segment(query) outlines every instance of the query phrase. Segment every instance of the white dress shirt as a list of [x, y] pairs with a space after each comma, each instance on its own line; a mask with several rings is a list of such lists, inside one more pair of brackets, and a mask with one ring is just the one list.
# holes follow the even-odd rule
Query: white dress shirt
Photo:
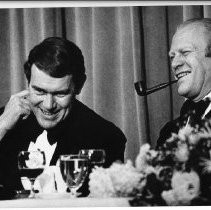
[[47, 137], [47, 132], [45, 129], [42, 134], [39, 135], [35, 143], [34, 142], [30, 142], [30, 144], [28, 150], [28, 151], [30, 150], [34, 151], [39, 150], [44, 152], [45, 153], [46, 161], [46, 166], [49, 166], [50, 164], [50, 162], [55, 151], [57, 144], [57, 142], [52, 145], [50, 145], [48, 140]]
[[[50, 166], [50, 162], [55, 151], [57, 144], [57, 142], [52, 145], [50, 145], [48, 140], [47, 137], [47, 132], [45, 129], [42, 134], [39, 135], [35, 143], [34, 142], [30, 142], [28, 149], [28, 151], [32, 150], [33, 151], [40, 150], [44, 152], [45, 154], [46, 160], [46, 164], [44, 172], [40, 175], [37, 178], [34, 185], [34, 188], [39, 190], [39, 192], [46, 193], [61, 193], [66, 192], [66, 187], [67, 189], [65, 182], [64, 183], [60, 170], [59, 163], [58, 161], [56, 166]], [[21, 180], [23, 185], [26, 190], [30, 189], [30, 182], [28, 178], [26, 177], [22, 177]]]
[[[206, 110], [205, 111], [205, 112], [202, 117], [203, 119], [207, 113], [211, 110], [211, 103], [210, 103]], [[211, 92], [207, 94], [203, 99], [203, 100], [207, 98], [209, 98], [211, 102]]]

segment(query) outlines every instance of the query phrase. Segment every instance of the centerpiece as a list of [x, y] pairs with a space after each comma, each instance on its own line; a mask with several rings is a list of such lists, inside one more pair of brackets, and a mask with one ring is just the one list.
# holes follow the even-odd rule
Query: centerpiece
[[89, 190], [90, 188], [90, 196], [95, 197], [131, 197], [129, 201], [131, 206], [137, 206], [170, 205], [174, 206], [179, 205], [211, 205], [211, 122], [207, 120], [200, 124], [193, 127], [187, 125], [179, 130], [178, 134], [173, 134], [159, 149], [155, 150], [151, 148], [149, 144], [145, 144], [140, 147], [140, 150], [135, 162], [134, 166], [129, 159], [125, 164], [118, 162], [114, 163], [108, 168], [95, 167], [90, 175]]

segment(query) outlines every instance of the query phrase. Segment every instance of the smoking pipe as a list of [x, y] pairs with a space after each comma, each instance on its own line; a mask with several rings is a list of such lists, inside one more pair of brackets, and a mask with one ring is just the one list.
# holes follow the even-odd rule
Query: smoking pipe
[[145, 96], [152, 93], [162, 89], [168, 86], [177, 82], [177, 80], [175, 80], [170, 82], [164, 83], [162, 83], [151, 88], [147, 89], [146, 87], [146, 83], [143, 81], [139, 81], [134, 83], [135, 88], [138, 95], [141, 96]]

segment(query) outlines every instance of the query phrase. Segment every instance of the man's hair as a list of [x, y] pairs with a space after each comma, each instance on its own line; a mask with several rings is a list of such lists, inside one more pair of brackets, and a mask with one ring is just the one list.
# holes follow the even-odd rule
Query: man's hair
[[208, 38], [207, 42], [207, 46], [205, 50], [205, 54], [207, 57], [211, 57], [211, 18], [192, 18], [194, 19], [189, 19], [185, 21], [177, 27], [177, 31], [186, 27], [187, 26], [191, 25], [194, 26], [200, 26], [204, 27], [205, 31], [204, 33], [206, 34]]
[[24, 65], [24, 71], [28, 82], [30, 82], [31, 76], [31, 68], [33, 64], [39, 69], [51, 76], [56, 78], [60, 78], [68, 75], [72, 75], [73, 80], [76, 90], [76, 94], [78, 94], [84, 83], [86, 77], [85, 74], [84, 58], [80, 49], [72, 42], [66, 39], [58, 37], [49, 37], [44, 40], [39, 44], [34, 47], [30, 52], [27, 60]]

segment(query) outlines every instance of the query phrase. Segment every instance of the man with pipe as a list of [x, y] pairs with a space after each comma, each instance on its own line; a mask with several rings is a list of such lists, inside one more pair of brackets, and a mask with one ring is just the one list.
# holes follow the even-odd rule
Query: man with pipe
[[164, 144], [166, 140], [170, 137], [172, 133], [177, 133], [180, 128], [188, 124], [192, 125], [200, 122], [204, 119], [209, 119], [211, 116], [211, 105], [210, 101], [211, 95], [211, 19], [207, 18], [201, 19], [194, 19], [188, 20], [183, 23], [177, 28], [176, 32], [173, 37], [171, 47], [169, 54], [170, 57], [172, 70], [177, 81], [178, 93], [187, 99], [181, 108], [180, 117], [174, 120], [167, 123], [161, 130], [159, 138], [157, 142], [157, 148]]

